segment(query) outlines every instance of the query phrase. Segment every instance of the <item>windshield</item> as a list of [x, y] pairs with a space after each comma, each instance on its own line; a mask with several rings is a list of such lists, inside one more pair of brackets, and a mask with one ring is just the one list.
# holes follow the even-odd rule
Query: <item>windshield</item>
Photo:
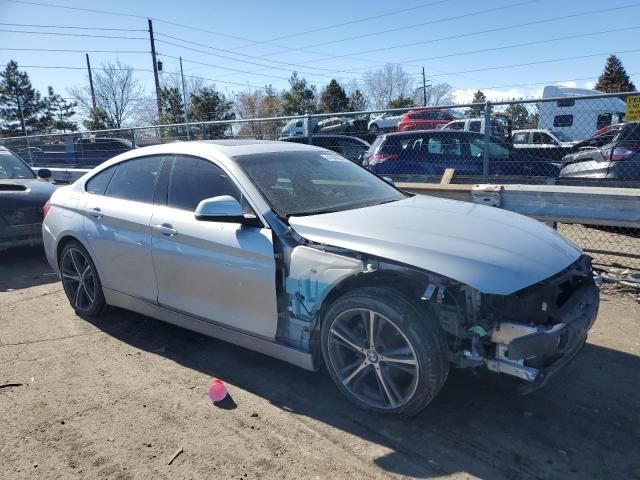
[[0, 179], [12, 179], [35, 178], [35, 175], [31, 169], [20, 159], [10, 152], [6, 151], [0, 151]]
[[327, 151], [290, 151], [238, 156], [235, 160], [265, 197], [275, 212], [282, 217], [307, 215], [354, 209], [403, 199], [407, 197], [383, 180], [340, 155]]
[[551, 133], [559, 140], [563, 142], [570, 142], [573, 140], [569, 137], [563, 132], [552, 130]]

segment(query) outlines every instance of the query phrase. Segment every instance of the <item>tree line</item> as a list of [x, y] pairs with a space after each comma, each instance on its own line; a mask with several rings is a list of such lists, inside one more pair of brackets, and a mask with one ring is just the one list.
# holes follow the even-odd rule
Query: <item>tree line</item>
[[[404, 108], [453, 104], [454, 88], [445, 83], [422, 86], [398, 64], [388, 64], [364, 74], [361, 82], [342, 85], [335, 79], [320, 89], [295, 72], [290, 76], [288, 88], [280, 91], [269, 85], [261, 89], [251, 89], [227, 95], [202, 79], [190, 77], [186, 87], [186, 102], [178, 74], [164, 74], [158, 97], [161, 111], [159, 116], [154, 96], [148, 94], [133, 73], [133, 68], [118, 61], [104, 63], [93, 75], [93, 95], [88, 80], [85, 85], [68, 89], [68, 97], [61, 96], [50, 86], [44, 96], [34, 88], [27, 73], [20, 70], [16, 61], [11, 60], [0, 74], [0, 132], [6, 136], [37, 133], [61, 133], [78, 131], [81, 125], [88, 130], [100, 130], [124, 128], [130, 126], [178, 124], [185, 122], [185, 109], [190, 122], [226, 121], [238, 118], [246, 119], [321, 113], [354, 112], [369, 109]], [[635, 91], [635, 86], [626, 72], [619, 58], [612, 54], [607, 60], [604, 70], [594, 88], [607, 93]], [[536, 113], [530, 113], [521, 103], [508, 106], [505, 113], [513, 119], [515, 128], [524, 128], [537, 122]], [[271, 138], [275, 132], [273, 122], [250, 122], [242, 125], [244, 132], [260, 138]], [[486, 103], [486, 95], [480, 89], [474, 93], [473, 103]], [[207, 133], [212, 135], [223, 134], [226, 126], [211, 125]], [[483, 108], [473, 106], [466, 111], [466, 116], [479, 116]]]

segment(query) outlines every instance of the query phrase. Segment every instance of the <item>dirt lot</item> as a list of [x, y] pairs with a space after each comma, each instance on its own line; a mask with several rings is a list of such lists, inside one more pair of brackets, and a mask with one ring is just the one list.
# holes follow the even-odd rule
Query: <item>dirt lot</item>
[[[414, 478], [562, 479], [640, 479], [640, 305], [629, 293], [604, 292], [600, 314], [588, 343], [576, 361], [543, 390], [526, 397], [515, 396], [511, 381], [486, 373], [454, 372], [438, 399], [418, 417], [400, 421], [372, 417], [356, 410], [338, 394], [326, 374], [307, 372], [270, 358], [135, 314], [115, 309], [102, 319], [89, 322], [74, 315], [39, 249], [0, 253], [0, 385], [21, 384], [0, 388], [0, 479], [133, 478]], [[221, 408], [211, 404], [205, 392], [212, 376], [226, 381], [231, 397]], [[167, 463], [179, 447], [184, 450], [171, 465]]]

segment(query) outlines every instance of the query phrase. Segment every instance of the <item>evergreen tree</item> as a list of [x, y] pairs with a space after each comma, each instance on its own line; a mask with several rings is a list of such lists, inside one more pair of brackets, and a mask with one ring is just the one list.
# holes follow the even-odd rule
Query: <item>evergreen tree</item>
[[294, 72], [289, 80], [290, 90], [283, 93], [282, 100], [283, 113], [286, 115], [301, 115], [307, 113], [312, 114], [317, 112], [315, 85], [309, 86], [305, 78], [299, 78], [297, 72]]
[[[222, 92], [220, 92], [211, 87], [204, 87], [190, 94], [189, 115], [190, 122], [214, 121], [219, 120], [231, 120], [235, 119], [235, 114], [232, 110], [233, 106], [233, 102], [229, 101]], [[221, 124], [219, 125], [209, 125], [204, 127], [203, 137], [219, 137], [223, 136], [229, 125]]]
[[[481, 115], [484, 111], [484, 107], [480, 106], [474, 106], [467, 109], [466, 114], [469, 117], [476, 117]], [[473, 98], [471, 103], [482, 103], [482, 104], [486, 103], [487, 99], [485, 95], [481, 90], [477, 90], [474, 94]]]
[[348, 102], [348, 110], [353, 112], [358, 111], [362, 111], [366, 110], [367, 106], [367, 102], [365, 97], [360, 90], [356, 89], [349, 97]]
[[320, 97], [319, 106], [319, 112], [322, 113], [343, 112], [348, 110], [349, 104], [349, 100], [343, 87], [334, 79], [332, 79], [322, 92]]
[[27, 73], [19, 71], [17, 62], [11, 60], [7, 65], [4, 71], [0, 73], [0, 131], [10, 135], [34, 133], [42, 120], [42, 116], [45, 106], [38, 91], [34, 89]]
[[76, 102], [68, 102], [58, 94], [54, 92], [53, 87], [49, 86], [47, 96], [44, 100], [44, 114], [41, 119], [40, 126], [41, 130], [45, 132], [50, 133], [73, 131], [77, 131], [77, 124], [70, 120], [75, 114]]
[[620, 60], [615, 54], [608, 57], [603, 73], [600, 75], [594, 89], [606, 93], [632, 92], [636, 91], [636, 87], [631, 80]]
[[176, 87], [162, 87], [160, 90], [160, 101], [162, 109], [162, 115], [159, 122], [161, 124], [167, 124], [184, 123], [184, 116], [183, 99], [180, 90]]
[[530, 122], [530, 115], [528, 110], [523, 104], [519, 103], [510, 104], [506, 109], [505, 113], [511, 120], [513, 129], [520, 129], [529, 128]]
[[109, 120], [107, 115], [105, 111], [99, 107], [94, 108], [96, 109], [92, 108], [89, 111], [86, 119], [82, 121], [84, 127], [88, 130], [104, 130], [110, 128]]
[[392, 100], [388, 104], [388, 108], [410, 108], [415, 106], [414, 100], [411, 98], [405, 97], [401, 94], [400, 96]]

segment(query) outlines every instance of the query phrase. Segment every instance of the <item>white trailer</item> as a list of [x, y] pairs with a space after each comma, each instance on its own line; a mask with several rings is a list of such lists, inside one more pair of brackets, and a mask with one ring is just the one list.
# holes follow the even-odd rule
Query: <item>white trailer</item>
[[625, 101], [617, 97], [610, 97], [586, 99], [580, 99], [579, 96], [596, 95], [603, 93], [598, 91], [586, 89], [555, 86], [545, 86], [543, 93], [543, 98], [560, 98], [560, 100], [549, 102], [540, 102], [539, 121], [537, 128], [557, 131], [563, 133], [572, 140], [582, 140], [590, 137], [598, 130], [607, 126], [623, 121], [626, 107]]

